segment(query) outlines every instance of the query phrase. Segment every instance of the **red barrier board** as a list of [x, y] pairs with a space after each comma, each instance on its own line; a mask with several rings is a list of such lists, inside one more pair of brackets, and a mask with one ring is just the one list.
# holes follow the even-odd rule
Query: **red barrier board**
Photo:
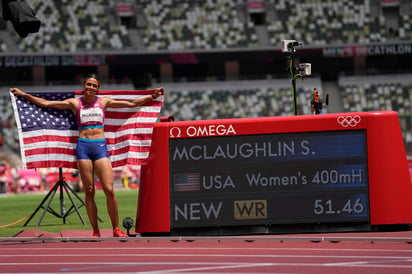
[[404, 224], [412, 222], [412, 186], [397, 112], [368, 112], [272, 117], [172, 122], [155, 124], [149, 162], [142, 167], [138, 202], [136, 232], [143, 233], [169, 232], [175, 229], [186, 228], [297, 224], [364, 224], [371, 225]]

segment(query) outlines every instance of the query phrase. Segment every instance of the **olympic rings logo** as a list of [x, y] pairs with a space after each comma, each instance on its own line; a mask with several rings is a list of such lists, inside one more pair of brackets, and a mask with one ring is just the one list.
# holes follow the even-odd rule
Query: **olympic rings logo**
[[346, 127], [351, 126], [349, 127], [354, 127], [360, 123], [361, 121], [361, 117], [357, 115], [353, 116], [339, 116], [337, 119], [337, 121], [341, 126]]

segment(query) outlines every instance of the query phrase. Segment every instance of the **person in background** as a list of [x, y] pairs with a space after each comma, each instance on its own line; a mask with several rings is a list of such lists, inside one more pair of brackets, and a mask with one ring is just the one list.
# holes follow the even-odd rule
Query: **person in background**
[[94, 171], [101, 182], [106, 198], [107, 208], [113, 229], [113, 237], [127, 237], [118, 226], [119, 221], [118, 212], [118, 204], [114, 189], [114, 180], [112, 168], [108, 153], [104, 132], [104, 113], [107, 108], [116, 108], [137, 107], [157, 98], [163, 93], [164, 89], [160, 88], [154, 89], [152, 95], [134, 100], [129, 101], [123, 100], [116, 100], [106, 97], [101, 97], [97, 96], [100, 86], [100, 82], [96, 74], [88, 74], [83, 83], [83, 96], [80, 98], [71, 98], [61, 101], [52, 101], [33, 96], [17, 88], [11, 88], [10, 91], [16, 96], [20, 96], [43, 108], [68, 109], [72, 110], [76, 117], [78, 126], [79, 134], [76, 151], [77, 164], [81, 180], [84, 186], [86, 210], [93, 230], [93, 237], [100, 237], [100, 231], [98, 225], [98, 219], [97, 208], [95, 200], [95, 192]]
[[311, 110], [312, 114], [321, 114], [323, 113], [322, 108], [323, 103], [320, 97], [319, 91], [315, 88], [313, 93], [313, 97], [311, 101]]
[[7, 191], [9, 179], [11, 178], [11, 170], [9, 165], [7, 161], [5, 160], [0, 160], [0, 193], [6, 193]]

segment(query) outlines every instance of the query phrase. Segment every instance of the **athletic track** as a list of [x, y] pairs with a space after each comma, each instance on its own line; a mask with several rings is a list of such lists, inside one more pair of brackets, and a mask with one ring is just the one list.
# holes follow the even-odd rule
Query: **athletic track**
[[[211, 237], [131, 237], [124, 239], [107, 237], [109, 231], [98, 240], [88, 237], [90, 231], [77, 233], [69, 231], [48, 235], [38, 231], [26, 231], [16, 237], [0, 238], [0, 273], [177, 273], [334, 273], [351, 273], [412, 273], [412, 231], [389, 232], [277, 235], [233, 236]], [[64, 236], [70, 234], [74, 237]]]

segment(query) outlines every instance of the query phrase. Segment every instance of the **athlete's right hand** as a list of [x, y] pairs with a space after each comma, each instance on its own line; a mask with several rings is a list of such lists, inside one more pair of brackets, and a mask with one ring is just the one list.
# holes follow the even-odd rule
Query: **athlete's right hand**
[[12, 93], [16, 96], [23, 96], [25, 93], [21, 90], [17, 88], [11, 88], [10, 91]]

